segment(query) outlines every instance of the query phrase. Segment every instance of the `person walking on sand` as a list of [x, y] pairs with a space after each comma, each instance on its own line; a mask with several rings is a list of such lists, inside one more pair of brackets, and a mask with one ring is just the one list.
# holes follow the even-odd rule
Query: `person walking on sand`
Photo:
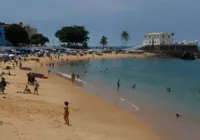
[[52, 74], [51, 73], [51, 68], [49, 68], [48, 71], [48, 75]]
[[38, 91], [39, 85], [37, 81], [35, 79], [34, 88], [34, 94], [37, 95], [38, 95]]
[[69, 125], [70, 125], [69, 122], [69, 111], [68, 107], [69, 103], [66, 101], [63, 103], [65, 104], [64, 113], [64, 119], [66, 124]]

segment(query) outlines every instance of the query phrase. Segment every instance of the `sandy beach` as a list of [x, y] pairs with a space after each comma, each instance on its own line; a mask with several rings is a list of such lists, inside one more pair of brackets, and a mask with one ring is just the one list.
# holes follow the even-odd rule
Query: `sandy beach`
[[[22, 92], [27, 84], [27, 72], [16, 68], [16, 70], [11, 70], [11, 74], [16, 74], [16, 76], [5, 75], [6, 80], [10, 83], [6, 88], [5, 94], [0, 94], [0, 120], [3, 124], [0, 124], [0, 140], [74, 140], [159, 140], [159, 137], [145, 124], [141, 122], [132, 114], [122, 109], [116, 107], [95, 96], [88, 93], [80, 87], [75, 85], [70, 81], [55, 75], [50, 75], [48, 79], [37, 79], [40, 85], [39, 91], [39, 95], [17, 93], [20, 89]], [[42, 73], [47, 75], [47, 69], [44, 65], [50, 62], [49, 57], [41, 57], [39, 63], [31, 60], [22, 62], [23, 67], [24, 66], [33, 68], [33, 72]], [[105, 54], [102, 56], [95, 56], [94, 59], [108, 58], [140, 58], [153, 57], [153, 54], [146, 53], [146, 54]], [[64, 101], [69, 101], [69, 106], [70, 116], [69, 116], [71, 127], [64, 124], [63, 116], [64, 110]], [[76, 60], [92, 58], [91, 54], [90, 56], [63, 56], [58, 59], [53, 58], [54, 62], [70, 60]], [[40, 62], [43, 62], [44, 67], [40, 67]], [[33, 85], [28, 87], [33, 91]], [[4, 66], [3, 62], [0, 66]]]

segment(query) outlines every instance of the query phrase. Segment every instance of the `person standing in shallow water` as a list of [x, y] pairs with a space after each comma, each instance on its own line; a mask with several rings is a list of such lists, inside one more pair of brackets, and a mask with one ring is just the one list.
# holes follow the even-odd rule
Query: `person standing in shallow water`
[[118, 79], [117, 83], [117, 87], [119, 90], [120, 86], [120, 79]]
[[73, 84], [75, 81], [75, 74], [73, 72], [71, 77], [72, 79]]
[[77, 71], [77, 79], [79, 79], [79, 73]]

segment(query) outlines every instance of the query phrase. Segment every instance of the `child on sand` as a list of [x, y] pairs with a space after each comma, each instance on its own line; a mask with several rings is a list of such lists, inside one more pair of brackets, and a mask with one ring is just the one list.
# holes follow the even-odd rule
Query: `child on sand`
[[67, 125], [71, 125], [69, 123], [69, 112], [68, 107], [69, 103], [66, 101], [63, 103], [65, 104], [64, 113], [64, 119]]
[[34, 94], [38, 95], [38, 91], [39, 85], [37, 81], [35, 79], [34, 88]]

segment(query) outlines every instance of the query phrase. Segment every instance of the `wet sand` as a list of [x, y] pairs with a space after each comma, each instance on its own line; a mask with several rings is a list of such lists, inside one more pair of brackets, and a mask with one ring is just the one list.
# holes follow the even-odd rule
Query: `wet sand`
[[[60, 140], [134, 140], [159, 140], [159, 137], [145, 124], [139, 121], [135, 116], [124, 110], [116, 107], [93, 95], [89, 94], [80, 87], [73, 84], [69, 81], [55, 75], [50, 75], [48, 79], [37, 79], [40, 85], [39, 91], [39, 95], [16, 93], [19, 90], [23, 91], [27, 83], [27, 71], [23, 71], [18, 68], [15, 70], [11, 70], [11, 74], [16, 74], [16, 76], [4, 76], [10, 84], [6, 88], [5, 94], [0, 94], [0, 121], [2, 121], [2, 126], [0, 123], [0, 140], [53, 140], [59, 139]], [[50, 62], [49, 58], [45, 57], [39, 59], [43, 63], [44, 67], [40, 67], [40, 62], [30, 61], [22, 62], [23, 66], [32, 67], [34, 72], [41, 73], [47, 75], [47, 69], [45, 64]], [[63, 115], [64, 107], [64, 101], [69, 101], [70, 120], [71, 126], [64, 125]], [[95, 58], [117, 58], [134, 57], [143, 58], [147, 56], [139, 55], [136, 56], [132, 55], [119, 55], [111, 54], [113, 55], [95, 56]], [[78, 56], [65, 56], [58, 59], [53, 58], [53, 62], [61, 61], [61, 59], [66, 60], [88, 59], [88, 57], [92, 58], [92, 56], [76, 57]], [[33, 85], [28, 87], [33, 91]]]

